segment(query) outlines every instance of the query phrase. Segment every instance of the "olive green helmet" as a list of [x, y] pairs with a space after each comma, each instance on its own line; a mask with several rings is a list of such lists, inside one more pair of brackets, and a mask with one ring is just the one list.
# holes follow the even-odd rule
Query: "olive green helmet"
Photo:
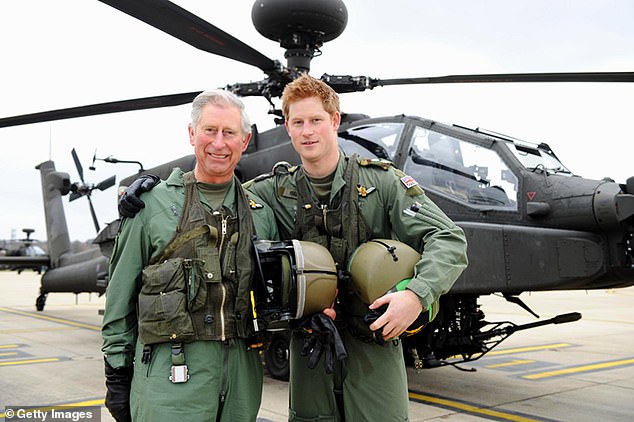
[[337, 283], [337, 271], [333, 258], [326, 248], [313, 242], [294, 240], [277, 242], [261, 240], [255, 240], [254, 244], [256, 252], [256, 279], [254, 291], [257, 315], [265, 321], [267, 329], [279, 329], [286, 328], [288, 321], [302, 318], [332, 306], [336, 295]]
[[[421, 258], [421, 254], [407, 244], [391, 239], [373, 239], [359, 246], [353, 253], [349, 260], [348, 269], [350, 276], [350, 288], [353, 293], [359, 296], [364, 303], [369, 304], [389, 292], [404, 290], [414, 274], [415, 266]], [[434, 319], [438, 311], [438, 301], [436, 301], [419, 317], [420, 324], [425, 324]], [[410, 327], [407, 331], [416, 330], [415, 327]]]
[[349, 261], [348, 270], [351, 277], [351, 290], [361, 298], [365, 304], [370, 304], [396, 287], [399, 282], [413, 277], [415, 264], [421, 259], [421, 254], [408, 245], [392, 239], [373, 239], [359, 246], [354, 252]]

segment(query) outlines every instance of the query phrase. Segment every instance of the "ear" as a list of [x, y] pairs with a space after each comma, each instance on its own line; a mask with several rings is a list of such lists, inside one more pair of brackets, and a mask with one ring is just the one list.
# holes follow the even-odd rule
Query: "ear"
[[333, 114], [332, 119], [333, 128], [336, 132], [338, 130], [341, 122], [341, 115], [338, 111]]
[[285, 120], [284, 123], [286, 130], [290, 138], [289, 123], [287, 119], [283, 119]]
[[241, 152], [244, 152], [247, 148], [249, 144], [250, 140], [252, 136], [252, 134], [250, 131], [246, 136], [243, 142], [243, 143], [242, 147]]
[[194, 128], [193, 128], [191, 123], [189, 123], [188, 126], [188, 131], [190, 143], [193, 147], [195, 143], [194, 138]]

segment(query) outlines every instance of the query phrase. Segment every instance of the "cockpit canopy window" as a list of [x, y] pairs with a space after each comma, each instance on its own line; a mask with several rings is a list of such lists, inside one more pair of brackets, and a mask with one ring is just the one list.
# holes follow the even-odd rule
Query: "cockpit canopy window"
[[379, 123], [354, 127], [346, 130], [339, 133], [339, 137], [348, 140], [356, 142], [367, 149], [375, 155], [380, 158], [392, 160], [397, 148], [397, 143], [403, 130], [404, 123]]
[[527, 170], [532, 171], [542, 170], [550, 174], [554, 173], [566, 175], [567, 174], [572, 176], [572, 174], [554, 155], [543, 149], [535, 146], [523, 145], [517, 143], [507, 142], [506, 144], [513, 153]]
[[510, 210], [517, 210], [518, 179], [495, 151], [417, 126], [404, 168], [405, 172], [415, 178], [424, 188], [452, 198], [475, 208]]

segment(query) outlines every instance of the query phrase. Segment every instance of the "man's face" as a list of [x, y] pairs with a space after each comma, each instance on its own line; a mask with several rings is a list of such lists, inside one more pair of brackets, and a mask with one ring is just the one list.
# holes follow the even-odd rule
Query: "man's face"
[[234, 170], [243, 153], [247, 148], [250, 137], [250, 133], [245, 137], [241, 128], [241, 115], [238, 109], [231, 106], [223, 107], [207, 103], [203, 108], [196, 127], [189, 126], [190, 143], [194, 146], [196, 161], [195, 176], [198, 181], [215, 184], [228, 182], [232, 178]]
[[315, 96], [299, 100], [289, 105], [288, 118], [285, 124], [294, 147], [300, 156], [304, 164], [311, 163], [315, 164], [324, 161], [338, 160], [338, 151], [337, 132], [340, 121], [340, 114], [336, 113], [332, 118], [324, 109], [320, 98]]

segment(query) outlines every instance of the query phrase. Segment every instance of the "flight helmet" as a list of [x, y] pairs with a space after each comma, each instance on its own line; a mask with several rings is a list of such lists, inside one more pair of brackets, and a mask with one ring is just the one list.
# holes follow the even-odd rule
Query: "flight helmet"
[[278, 241], [256, 240], [254, 244], [256, 253], [255, 285], [254, 292], [257, 316], [263, 319], [268, 330], [287, 329], [290, 320], [298, 320], [332, 306], [337, 292], [337, 271], [334, 260], [326, 248], [314, 242], [294, 240]]

